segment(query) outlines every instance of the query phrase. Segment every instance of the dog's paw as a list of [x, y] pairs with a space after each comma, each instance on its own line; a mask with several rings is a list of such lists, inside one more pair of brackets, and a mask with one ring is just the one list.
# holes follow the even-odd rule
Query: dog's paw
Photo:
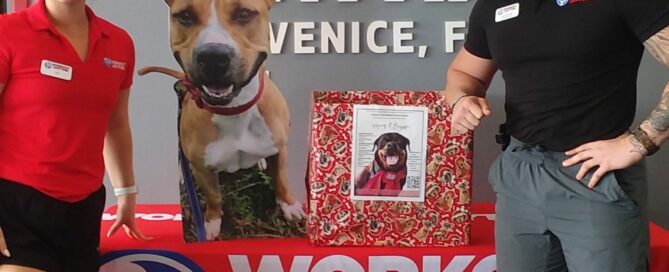
[[205, 221], [205, 225], [206, 239], [209, 240], [215, 240], [220, 234], [221, 223], [221, 219], [219, 217], [218, 219], [214, 219], [207, 221]]
[[277, 201], [283, 213], [285, 218], [288, 220], [299, 220], [304, 219], [306, 218], [306, 214], [303, 208], [301, 203], [299, 201], [295, 201], [292, 205], [282, 201], [278, 200]]

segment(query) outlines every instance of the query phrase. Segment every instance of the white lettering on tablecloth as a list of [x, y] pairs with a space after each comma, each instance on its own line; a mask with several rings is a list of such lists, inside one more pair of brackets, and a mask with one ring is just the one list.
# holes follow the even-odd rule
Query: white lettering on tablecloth
[[[182, 221], [182, 214], [153, 213], [135, 213], [136, 220], [137, 219], [148, 221]], [[102, 217], [102, 221], [113, 221], [117, 218], [116, 214], [103, 213]]]
[[[406, 272], [419, 272], [418, 266], [416, 262], [408, 257], [400, 256], [370, 256], [368, 260], [368, 270], [365, 270], [364, 264], [351, 257], [343, 255], [331, 255], [318, 260], [314, 263], [314, 256], [294, 256], [290, 268], [289, 272], [328, 272], [335, 271], [358, 272], [385, 272], [389, 271]], [[472, 255], [466, 255], [456, 256], [447, 263], [445, 267], [442, 264], [442, 256], [423, 256], [422, 265], [422, 272], [463, 272], [467, 271], [478, 272], [492, 272], [496, 271], [496, 255], [493, 254], [485, 257], [474, 263], [476, 256]], [[257, 270], [253, 271], [247, 255], [229, 255], [228, 259], [233, 272], [284, 272], [281, 260], [278, 255], [263, 255]]]

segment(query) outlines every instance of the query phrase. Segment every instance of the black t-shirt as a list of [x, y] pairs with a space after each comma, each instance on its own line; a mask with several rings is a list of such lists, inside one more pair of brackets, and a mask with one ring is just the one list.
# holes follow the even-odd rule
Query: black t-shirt
[[[587, 142], [617, 137], [630, 127], [635, 115], [637, 72], [644, 49], [643, 42], [669, 24], [669, 0], [478, 0], [471, 14], [465, 48], [474, 55], [493, 60], [502, 73], [505, 82], [506, 94], [505, 108], [507, 116], [507, 127], [511, 135], [526, 143], [541, 145], [550, 150], [563, 151]], [[517, 16], [512, 5], [519, 4]]]

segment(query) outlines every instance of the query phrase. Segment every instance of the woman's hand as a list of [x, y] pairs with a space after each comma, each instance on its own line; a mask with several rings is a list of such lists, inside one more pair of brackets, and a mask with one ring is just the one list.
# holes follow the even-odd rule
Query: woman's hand
[[8, 258], [11, 257], [9, 250], [8, 250], [4, 236], [4, 234], [1, 227], [0, 228], [0, 251], [2, 254], [3, 255]]
[[133, 239], [148, 240], [154, 239], [151, 237], [146, 237], [137, 227], [135, 221], [135, 214], [136, 194], [131, 194], [127, 195], [123, 195], [118, 197], [117, 206], [117, 214], [116, 221], [109, 230], [106, 237], [109, 237], [115, 233], [121, 225], [124, 229], [126, 234]]

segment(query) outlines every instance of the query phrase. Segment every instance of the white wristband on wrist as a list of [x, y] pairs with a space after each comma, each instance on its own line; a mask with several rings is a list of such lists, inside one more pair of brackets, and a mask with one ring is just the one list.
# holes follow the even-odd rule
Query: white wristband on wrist
[[137, 194], [138, 192], [137, 186], [135, 185], [133, 185], [131, 186], [119, 188], [114, 188], [114, 192], [115, 196], [122, 196], [132, 194]]

